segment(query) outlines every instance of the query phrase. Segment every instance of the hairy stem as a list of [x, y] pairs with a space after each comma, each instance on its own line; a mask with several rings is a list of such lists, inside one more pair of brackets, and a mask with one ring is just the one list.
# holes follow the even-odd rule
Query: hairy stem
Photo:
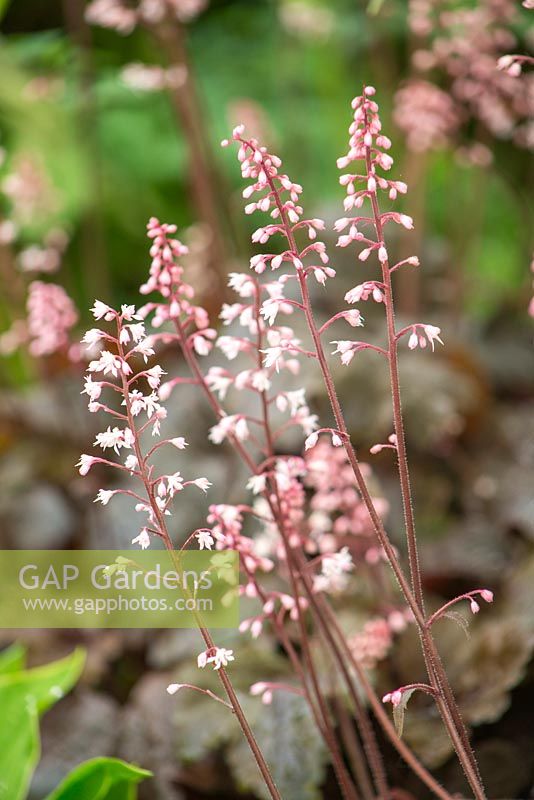
[[[452, 800], [451, 796], [431, 775], [399, 737], [360, 664], [354, 658], [344, 636], [328, 603], [314, 594], [311, 585], [306, 583], [306, 572], [300, 571], [310, 604], [316, 610], [317, 618], [337, 660], [355, 707], [362, 707], [345, 660], [350, 663], [381, 727], [399, 754], [426, 786], [441, 800]], [[382, 522], [374, 506], [352, 447], [347, 437], [347, 443], [350, 447], [346, 450], [352, 465], [357, 467], [360, 475], [362, 496], [367, 496], [366, 504], [378, 536], [378, 530], [382, 529], [382, 540], [388, 548], [397, 566], [397, 570], [406, 590], [405, 596], [416, 614], [419, 610], [412, 595], [409, 583], [404, 576], [392, 546], [383, 527]], [[205, 395], [216, 419], [220, 419], [224, 414], [219, 402], [208, 385], [195, 355], [187, 344], [185, 335], [179, 320], [175, 318], [174, 322], [181, 351], [188, 366], [197, 383]], [[228, 437], [238, 454], [253, 474], [258, 474], [256, 465], [240, 442], [234, 437]], [[421, 627], [425, 625], [425, 619], [419, 614]], [[339, 421], [344, 426], [342, 414]], [[354, 461], [349, 457], [352, 450]], [[323, 359], [327, 369], [326, 358]]]
[[[381, 262], [384, 288], [384, 302], [386, 315], [391, 392], [400, 484], [402, 499], [412, 588], [421, 614], [425, 614], [421, 573], [419, 561], [411, 486], [406, 448], [406, 443], [401, 401], [401, 395], [398, 362], [398, 342], [395, 324], [395, 311], [389, 262], [387, 258]], [[429, 628], [425, 625], [420, 631], [423, 651], [431, 683], [436, 690], [436, 699], [463, 768], [476, 797], [481, 799], [485, 796], [474, 754], [469, 741], [469, 736], [462, 719], [455, 699]], [[375, 229], [378, 243], [384, 245], [384, 235], [376, 188], [370, 194]], [[368, 177], [372, 174], [370, 147], [366, 147], [366, 164]], [[457, 736], [453, 730], [454, 726], [457, 730]]]
[[[145, 488], [149, 502], [158, 524], [159, 532], [166, 548], [176, 564], [177, 554], [168, 531], [164, 517], [155, 500], [154, 489], [151, 483], [146, 466], [146, 461], [141, 450], [139, 436], [132, 411], [128, 382], [125, 375], [121, 372], [122, 387], [129, 427], [132, 432], [134, 440], [134, 451], [138, 461], [140, 476]], [[261, 773], [272, 800], [282, 800], [271, 774], [269, 767], [250, 727], [226, 670], [222, 665], [218, 671], [219, 678], [222, 684]], [[207, 648], [211, 649], [215, 647], [213, 640], [207, 628], [199, 628]], [[120, 358], [125, 361], [123, 348], [120, 339], [120, 323], [118, 323], [117, 345]]]
[[[408, 468], [404, 444], [402, 466], [400, 456], [401, 485], [407, 530], [408, 550], [413, 590], [406, 577], [371, 497], [350, 438], [313, 312], [304, 269], [296, 267], [305, 315], [313, 342], [337, 428], [343, 435], [344, 447], [355, 476], [356, 483], [369, 514], [378, 539], [386, 554], [402, 592], [413, 614], [419, 630], [430, 682], [436, 690], [436, 701], [445, 725], [476, 799], [485, 800], [485, 795], [467, 733], [431, 634], [426, 625], [423, 602]], [[266, 171], [271, 192], [277, 206], [286, 239], [293, 254], [297, 259], [300, 253], [277, 187]], [[392, 370], [396, 380], [397, 411], [400, 416], [402, 439], [404, 443], [404, 434], [400, 401], [400, 388], [395, 348], [395, 365]], [[395, 335], [393, 316], [388, 326], [388, 338]], [[388, 355], [391, 373], [391, 351]], [[391, 280], [388, 268], [388, 280]]]
[[[276, 516], [278, 527], [283, 543], [291, 586], [295, 600], [303, 659], [313, 688], [313, 692], [321, 714], [326, 742], [332, 756], [332, 760], [337, 779], [344, 797], [348, 800], [357, 800], [355, 788], [344, 764], [342, 756], [330, 718], [330, 714], [320, 686], [312, 655], [302, 608], [299, 601], [300, 595], [298, 583], [294, 568], [290, 540], [286, 527], [276, 476], [273, 476], [271, 483], [275, 499], [278, 512]], [[267, 458], [272, 460], [274, 456], [274, 451], [269, 414], [269, 406], [266, 391], [261, 391], [260, 396], [262, 419], [267, 444], [266, 451]], [[258, 369], [262, 369], [263, 332], [260, 313], [261, 300], [260, 293], [260, 284], [256, 282], [254, 313], [258, 332], [257, 337], [257, 347]]]

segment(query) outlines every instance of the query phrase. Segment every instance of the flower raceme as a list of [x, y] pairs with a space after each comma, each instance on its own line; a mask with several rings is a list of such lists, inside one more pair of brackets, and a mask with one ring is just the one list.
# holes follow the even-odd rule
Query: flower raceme
[[[275, 272], [285, 268], [275, 284], [269, 284], [269, 299], [264, 302], [261, 309], [263, 317], [272, 325], [280, 312], [287, 314], [302, 308], [302, 304], [285, 296], [284, 292], [293, 275], [286, 268], [293, 269], [306, 280], [312, 276], [322, 285], [336, 274], [330, 266], [325, 244], [317, 239], [317, 234], [325, 229], [324, 220], [304, 218], [301, 203], [302, 187], [281, 171], [282, 161], [254, 139], [246, 139], [243, 126], [236, 126], [231, 137], [239, 146], [238, 153], [242, 176], [249, 183], [243, 191], [244, 198], [252, 201], [245, 206], [245, 213], [251, 214], [257, 211], [270, 214], [273, 223], [258, 228], [251, 237], [254, 242], [265, 244], [278, 234], [285, 240], [281, 253], [270, 252], [254, 255], [250, 262], [251, 269], [260, 274], [268, 268]], [[414, 255], [390, 266], [387, 245], [378, 235], [371, 216], [365, 214], [365, 202], [372, 204], [379, 191], [385, 192], [390, 202], [408, 191], [404, 182], [387, 178], [380, 173], [389, 171], [394, 163], [388, 152], [392, 143], [381, 131], [381, 125], [373, 87], [366, 87], [362, 95], [352, 100], [353, 120], [349, 129], [349, 150], [337, 162], [339, 168], [344, 170], [356, 162], [364, 162], [361, 172], [344, 172], [339, 179], [346, 192], [344, 203], [345, 212], [362, 212], [338, 219], [333, 227], [340, 234], [337, 245], [344, 248], [354, 243], [360, 246], [357, 259], [365, 262], [374, 252], [380, 265], [387, 264], [390, 273], [403, 266], [419, 266], [419, 260]], [[432, 324], [416, 323], [399, 332], [398, 339], [410, 332], [409, 349], [441, 342], [440, 329]], [[385, 286], [382, 281], [370, 280], [357, 285], [345, 295], [345, 300], [351, 304], [371, 299], [378, 303], [384, 302]], [[387, 355], [386, 351], [363, 341], [336, 340], [334, 354], [339, 354], [343, 365], [349, 365], [357, 352], [368, 348]], [[278, 360], [284, 351], [298, 350], [300, 342], [285, 336], [273, 347], [266, 349], [265, 363], [278, 365]], [[413, 229], [413, 220], [407, 215], [393, 210], [379, 215], [380, 234], [389, 222]], [[321, 333], [337, 320], [344, 320], [354, 327], [362, 326], [364, 321], [358, 309], [338, 312], [322, 326]], [[304, 234], [310, 243], [298, 247], [297, 240]], [[238, 280], [242, 288], [246, 283], [243, 277]], [[223, 140], [222, 146], [229, 146], [229, 140]], [[236, 309], [226, 315], [242, 313]]]
[[[388, 505], [369, 488], [370, 468], [357, 462], [333, 387], [321, 339], [333, 324], [352, 331], [365, 323], [358, 308], [344, 308], [317, 328], [311, 308], [308, 282], [325, 286], [335, 275], [324, 243], [317, 238], [326, 225], [319, 218], [306, 218], [301, 204], [302, 188], [283, 172], [281, 161], [238, 126], [233, 132], [245, 186], [246, 213], [268, 213], [271, 220], [255, 231], [251, 239], [270, 251], [252, 256], [249, 273], [230, 273], [229, 285], [237, 297], [221, 307], [222, 335], [211, 325], [206, 310], [196, 304], [194, 289], [185, 281], [181, 259], [188, 251], [174, 235], [177, 227], [151, 218], [147, 226], [150, 243], [150, 274], [140, 293], [151, 296], [143, 307], [123, 306], [118, 311], [97, 300], [92, 311], [100, 326], [85, 333], [84, 342], [99, 353], [90, 361], [84, 389], [91, 412], [105, 412], [113, 419], [94, 441], [103, 451], [113, 450], [118, 460], [83, 453], [78, 466], [83, 476], [96, 464], [110, 465], [138, 480], [141, 490], [101, 489], [96, 500], [106, 505], [119, 491], [132, 497], [147, 519], [133, 542], [145, 549], [153, 536], [165, 536], [165, 521], [176, 495], [191, 485], [205, 492], [210, 484], [206, 477], [187, 479], [179, 472], [157, 476], [152, 458], [160, 446], [187, 447], [183, 436], [159, 440], [166, 413], [163, 403], [184, 383], [193, 384], [204, 394], [216, 418], [208, 436], [213, 444], [230, 443], [249, 471], [246, 487], [251, 494], [248, 504], [210, 504], [206, 527], [196, 531], [187, 539], [200, 549], [238, 550], [242, 576], [241, 594], [261, 604], [259, 610], [239, 626], [256, 638], [269, 623], [292, 662], [302, 686], [292, 688], [305, 696], [339, 770], [329, 719], [318, 682], [314, 684], [315, 664], [307, 639], [312, 622], [327, 635], [331, 625], [324, 609], [325, 595], [344, 592], [361, 565], [377, 589], [377, 615], [339, 651], [336, 637], [330, 642], [342, 679], [352, 688], [344, 660], [349, 659], [357, 673], [387, 656], [395, 634], [411, 621], [421, 626], [419, 608], [412, 599], [396, 551], [382, 528]], [[372, 86], [354, 100], [348, 152], [339, 161], [346, 216], [336, 222], [339, 247], [357, 246], [357, 266], [376, 259], [381, 276], [360, 282], [345, 295], [347, 304], [373, 301], [386, 311], [388, 339], [384, 347], [349, 338], [332, 341], [346, 367], [358, 352], [368, 348], [396, 365], [398, 342], [406, 336], [409, 349], [442, 343], [439, 327], [415, 322], [398, 331], [394, 327], [391, 273], [402, 267], [418, 267], [415, 255], [391, 265], [385, 231], [391, 223], [412, 229], [412, 218], [394, 210], [379, 212], [378, 193], [386, 193], [389, 204], [408, 191], [405, 183], [384, 177], [393, 164], [390, 141], [383, 133]], [[303, 358], [316, 360], [325, 379], [337, 427], [319, 427], [319, 419], [308, 407], [304, 389], [293, 385]], [[151, 362], [160, 343], [178, 347], [191, 375], [163, 381], [164, 370]], [[381, 569], [387, 560], [400, 578], [407, 606], [383, 606]], [[214, 646], [205, 635], [206, 649], [198, 656], [198, 667], [213, 666], [224, 678], [226, 666], [234, 659], [234, 651]], [[300, 314], [304, 316], [314, 345], [310, 351], [287, 323]], [[289, 430], [298, 431], [306, 456], [284, 455], [284, 438]], [[374, 445], [372, 453], [391, 448], [401, 459], [404, 444], [396, 428], [386, 444]], [[274, 691], [292, 691], [286, 686], [261, 682], [252, 689], [268, 703]], [[202, 358], [221, 353], [225, 363], [202, 367]], [[262, 581], [262, 575], [276, 570], [277, 583]], [[298, 636], [303, 663], [293, 645], [293, 636]], [[478, 610], [476, 599], [467, 595], [473, 612]], [[144, 445], [150, 433], [158, 440], [151, 446]], [[480, 596], [489, 601], [489, 590], [476, 590]], [[168, 692], [173, 693], [184, 685], [172, 683]], [[297, 632], [288, 637], [288, 623]], [[362, 737], [370, 735], [363, 722]]]
[[[271, 389], [276, 373], [287, 372], [295, 376], [300, 370], [299, 356], [307, 354], [289, 326], [275, 323], [274, 317], [293, 314], [294, 304], [282, 298], [278, 282], [262, 283], [253, 275], [230, 273], [228, 284], [238, 294], [238, 302], [223, 304], [220, 316], [223, 327], [232, 328], [232, 334], [218, 335], [209, 325], [208, 315], [203, 308], [194, 304], [194, 289], [184, 281], [184, 271], [177, 260], [188, 251], [173, 235], [176, 230], [176, 226], [163, 224], [154, 218], [148, 223], [148, 235], [153, 242], [150, 252], [152, 257], [150, 280], [140, 290], [144, 293], [157, 290], [162, 298], [162, 302], [148, 302], [139, 312], [143, 318], [151, 316], [151, 324], [158, 330], [150, 336], [152, 342], [174, 342], [195, 357], [208, 355], [215, 346], [236, 369], [215, 366], [208, 368], [204, 380], [208, 391], [218, 398], [218, 422], [210, 431], [210, 440], [217, 445], [230, 438], [243, 442], [257, 440], [258, 421], [249, 415], [226, 413], [220, 405], [230, 390], [250, 392], [260, 400]], [[272, 434], [277, 439], [292, 425], [299, 425], [307, 436], [317, 424], [306, 403], [304, 389], [289, 390], [283, 389], [269, 397], [269, 406], [276, 412], [290, 417]], [[172, 380], [160, 386], [159, 397], [167, 399], [180, 380]], [[269, 306], [275, 303], [274, 315]]]
[[27, 344], [30, 354], [36, 358], [42, 358], [57, 353], [65, 353], [70, 360], [75, 362], [79, 360], [79, 347], [71, 342], [71, 333], [79, 318], [75, 305], [62, 286], [34, 279], [29, 285], [26, 306], [26, 319], [16, 321], [10, 330], [0, 336], [0, 353], [9, 354], [23, 344]]
[[[82, 339], [92, 349], [102, 346], [98, 357], [90, 361], [83, 391], [89, 398], [89, 410], [93, 413], [104, 412], [113, 418], [113, 424], [97, 434], [94, 444], [103, 451], [112, 450], [120, 459], [125, 452], [124, 462], [111, 461], [104, 457], [82, 454], [78, 466], [81, 475], [86, 475], [95, 464], [103, 464], [115, 468], [136, 478], [142, 487], [140, 492], [124, 488], [99, 491], [96, 500], [106, 506], [115, 494], [124, 494], [136, 500], [136, 511], [147, 515], [147, 523], [131, 542], [145, 549], [150, 546], [150, 535], [162, 536], [161, 518], [171, 514], [170, 508], [176, 494], [193, 485], [205, 493], [211, 484], [204, 476], [187, 481], [179, 472], [156, 476], [153, 457], [161, 446], [169, 445], [181, 451], [188, 445], [184, 438], [159, 439], [166, 412], [156, 392], [164, 372], [158, 364], [147, 368], [145, 363], [154, 353], [150, 337], [146, 336], [144, 323], [134, 307], [123, 305], [119, 312], [100, 301], [96, 301], [92, 310], [95, 319], [109, 324], [110, 330], [90, 329]], [[149, 433], [159, 440], [144, 452], [144, 438]], [[109, 395], [109, 401], [103, 402], [103, 394]], [[149, 391], [143, 390], [146, 383]]]
[[[245, 213], [268, 213], [272, 221], [257, 229], [252, 236], [253, 242], [266, 246], [277, 235], [283, 243], [251, 258], [250, 266], [256, 273], [277, 272], [279, 288], [275, 296], [278, 307], [285, 300], [303, 312], [314, 346], [310, 354], [318, 359], [337, 429], [334, 433], [346, 450], [356, 482], [365, 500], [366, 508], [373, 521], [373, 528], [395, 573], [420, 632], [433, 693], [466, 775], [477, 799], [484, 796], [474, 757], [469, 747], [468, 737], [424, 617], [424, 607], [402, 417], [397, 349], [399, 341], [407, 334], [409, 349], [442, 343], [439, 327], [426, 323], [414, 323], [398, 331], [395, 324], [391, 273], [404, 266], [417, 267], [420, 263], [415, 255], [392, 264], [385, 236], [391, 223], [412, 230], [413, 218], [396, 210], [381, 211], [379, 197], [384, 192], [389, 204], [408, 191], [406, 183], [385, 177], [393, 165], [390, 140], [383, 134], [374, 87], [364, 87], [363, 93], [352, 101], [353, 117], [349, 130], [349, 149], [337, 162], [343, 173], [339, 181], [345, 189], [344, 209], [346, 216], [336, 222], [339, 248], [356, 244], [359, 262], [367, 262], [372, 255], [377, 258], [381, 279], [358, 284], [345, 296], [348, 302], [372, 299], [385, 307], [387, 346], [383, 348], [363, 341], [335, 340], [335, 353], [340, 355], [342, 364], [348, 366], [358, 351], [370, 349], [385, 357], [389, 363], [395, 441], [389, 440], [398, 457], [400, 486], [403, 502], [410, 572], [408, 580], [375, 508], [349, 437], [321, 339], [325, 330], [345, 315], [337, 313], [318, 330], [315, 322], [308, 284], [311, 276], [321, 285], [335, 276], [324, 244], [316, 236], [325, 228], [323, 220], [305, 218], [301, 203], [302, 187], [281, 171], [282, 161], [253, 138], [246, 138], [242, 124], [233, 129], [232, 138], [237, 145], [242, 176], [248, 182], [242, 194], [248, 202]], [[301, 300], [295, 300], [284, 293], [293, 278], [299, 287]], [[264, 318], [270, 322], [276, 320], [277, 306], [270, 301], [264, 311]], [[306, 444], [308, 449], [317, 445], [319, 432], [312, 432]], [[228, 146], [230, 140], [224, 140], [221, 145]]]

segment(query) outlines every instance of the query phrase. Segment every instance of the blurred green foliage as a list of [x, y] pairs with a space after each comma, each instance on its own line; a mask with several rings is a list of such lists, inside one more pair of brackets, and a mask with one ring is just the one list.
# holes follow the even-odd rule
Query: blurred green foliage
[[[2, 709], [2, 719], [0, 723], [0, 799], [5, 800], [25, 800], [30, 784], [40, 754], [39, 718], [70, 690], [79, 678], [85, 662], [84, 650], [78, 649], [67, 657], [43, 666], [31, 669], [26, 668], [26, 652], [23, 646], [15, 644], [0, 653], [0, 701]], [[123, 800], [136, 800], [136, 784], [150, 776], [149, 772], [114, 758], [97, 758], [82, 763], [73, 770], [49, 796], [47, 800]]]
[[[48, 0], [20, 0], [6, 9], [0, 53], [0, 135], [8, 156], [1, 172], [4, 177], [22, 153], [32, 152], [46, 172], [58, 198], [53, 211], [25, 222], [21, 242], [31, 244], [52, 224], [63, 226], [71, 236], [60, 278], [84, 314], [95, 295], [105, 294], [112, 303], [135, 298], [147, 266], [144, 226], [150, 214], [175, 223], [182, 229], [196, 220], [188, 182], [186, 145], [167, 94], [129, 89], [121, 78], [121, 69], [130, 62], [165, 63], [160, 48], [145, 29], [126, 37], [98, 28], [73, 30], [61, 5]], [[252, 101], [264, 111], [269, 136], [284, 159], [289, 174], [304, 185], [307, 210], [332, 218], [340, 215], [342, 192], [337, 182], [336, 157], [345, 151], [350, 99], [365, 82], [377, 85], [385, 129], [393, 137], [397, 174], [402, 175], [406, 164], [403, 139], [391, 121], [392, 96], [409, 71], [409, 39], [406, 0], [309, 2], [329, 13], [332, 25], [324, 35], [303, 35], [284, 28], [279, 17], [283, 0], [212, 0], [207, 10], [187, 27], [187, 45], [214, 161], [231, 193], [224, 192], [226, 216], [245, 232], [251, 229], [240, 213], [240, 177], [233, 158], [217, 147], [235, 121], [233, 107], [238, 101]], [[415, 221], [423, 229], [426, 248], [445, 252], [451, 270], [462, 271], [464, 311], [487, 319], [508, 306], [523, 314], [528, 290], [528, 266], [531, 244], [528, 221], [532, 162], [528, 154], [505, 142], [490, 143], [496, 159], [490, 168], [462, 167], [450, 150], [432, 154], [425, 159], [423, 217]], [[53, 81], [42, 99], [29, 98], [27, 84], [44, 77]], [[17, 316], [17, 309], [3, 306], [3, 325]], [[518, 34], [526, 36], [526, 21]], [[410, 195], [404, 205], [410, 212]]]

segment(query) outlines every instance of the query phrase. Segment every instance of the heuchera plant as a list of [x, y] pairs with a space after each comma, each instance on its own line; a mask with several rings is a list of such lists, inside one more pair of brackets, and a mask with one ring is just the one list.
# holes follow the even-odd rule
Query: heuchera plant
[[[339, 247], [355, 249], [357, 274], [365, 263], [368, 275], [344, 296], [347, 304], [321, 325], [316, 322], [309, 283], [330, 284], [335, 277], [324, 242], [317, 238], [325, 228], [324, 220], [306, 218], [301, 203], [302, 187], [283, 173], [281, 161], [238, 126], [223, 146], [235, 143], [244, 180], [245, 214], [264, 213], [269, 219], [251, 237], [263, 250], [251, 258], [251, 273], [231, 273], [228, 286], [237, 294], [236, 302], [222, 305], [221, 322], [231, 332], [219, 336], [185, 279], [180, 260], [188, 251], [175, 237], [176, 227], [151, 218], [148, 229], [152, 267], [140, 293], [152, 296], [143, 307], [122, 306], [118, 311], [98, 300], [91, 311], [103, 327], [88, 331], [83, 342], [100, 352], [89, 364], [85, 388], [91, 412], [104, 412], [113, 418], [95, 442], [104, 455], [82, 455], [78, 467], [84, 475], [98, 462], [116, 468], [136, 479], [137, 488], [101, 489], [96, 499], [106, 505], [117, 492], [129, 495], [144, 519], [132, 541], [145, 549], [158, 536], [172, 554], [174, 548], [167, 522], [175, 499], [187, 503], [187, 489], [209, 491], [209, 478], [156, 472], [154, 457], [161, 446], [175, 447], [182, 455], [187, 443], [179, 431], [160, 439], [166, 415], [163, 404], [185, 383], [195, 385], [213, 412], [212, 444], [230, 443], [249, 472], [247, 503], [210, 505], [206, 527], [193, 532], [184, 546], [239, 551], [242, 577], [241, 593], [257, 602], [257, 613], [241, 623], [241, 632], [258, 638], [266, 625], [273, 631], [295, 671], [293, 683], [259, 681], [250, 692], [270, 704], [274, 692], [296, 692], [305, 698], [328, 751], [344, 798], [393, 797], [371, 720], [371, 713], [401, 757], [438, 798], [452, 796], [433, 778], [400, 737], [383, 704], [403, 710], [413, 691], [423, 691], [437, 706], [475, 798], [486, 797], [475, 757], [431, 631], [435, 622], [464, 600], [478, 614], [480, 601], [493, 602], [489, 589], [474, 589], [428, 615], [423, 594], [401, 404], [398, 347], [433, 349], [442, 342], [440, 328], [423, 321], [396, 328], [392, 273], [420, 265], [415, 255], [392, 264], [386, 234], [392, 224], [412, 229], [413, 219], [390, 207], [408, 188], [403, 182], [386, 177], [393, 164], [390, 141], [382, 132], [374, 88], [368, 86], [352, 102], [353, 116], [347, 153], [337, 160], [345, 194], [344, 217], [335, 222]], [[370, 350], [389, 367], [393, 431], [386, 442], [373, 445], [371, 454], [387, 449], [396, 457], [404, 512], [408, 570], [386, 530], [387, 504], [370, 487], [371, 471], [352, 442], [331, 371], [329, 351], [347, 367], [362, 350]], [[343, 633], [331, 602], [363, 568], [376, 577], [375, 592], [381, 598], [382, 576], [377, 573], [390, 565], [401, 593], [352, 637]], [[394, 687], [379, 701], [366, 671], [387, 655], [396, 634], [410, 624], [418, 630], [429, 682]], [[193, 685], [170, 684], [170, 695], [184, 688], [202, 692], [232, 708], [249, 743], [271, 798], [280, 795], [231, 683], [231, 663], [240, 654], [216, 645], [207, 629], [201, 631], [205, 646], [198, 656], [198, 667], [216, 669], [227, 699]], [[318, 668], [318, 654], [331, 665], [348, 695], [357, 732], [348, 748], [345, 731], [339, 731]], [[322, 378], [331, 408], [331, 420], [320, 421], [307, 405], [304, 389], [294, 385], [303, 358], [313, 360]], [[365, 322], [355, 303], [374, 302], [384, 310], [384, 338], [380, 345], [333, 330], [360, 331]], [[159, 345], [177, 347], [189, 369], [189, 377], [169, 377], [151, 361]], [[279, 443], [290, 429], [297, 429], [303, 441], [303, 456], [280, 455]], [[300, 315], [308, 332], [304, 342], [287, 323]], [[225, 364], [203, 368], [202, 358], [220, 350]], [[278, 589], [264, 577], [276, 570]], [[382, 196], [388, 197], [388, 211], [381, 211]], [[251, 521], [257, 533], [248, 535]], [[113, 450], [116, 461], [104, 456]]]

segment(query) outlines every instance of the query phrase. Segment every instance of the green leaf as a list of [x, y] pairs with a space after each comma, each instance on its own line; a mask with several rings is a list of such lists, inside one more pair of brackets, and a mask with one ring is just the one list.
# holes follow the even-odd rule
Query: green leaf
[[5, 800], [23, 800], [26, 796], [33, 773], [39, 759], [40, 748], [37, 707], [34, 700], [31, 696], [21, 699], [17, 692], [10, 692], [8, 687], [4, 686], [0, 691], [0, 706], [2, 710], [2, 722], [0, 726], [0, 799]]
[[67, 693], [77, 681], [82, 671], [85, 661], [85, 654], [82, 648], [78, 648], [70, 655], [53, 663], [32, 669], [14, 673], [0, 674], [0, 692], [5, 693], [10, 696], [15, 696], [20, 704], [24, 704], [28, 698], [32, 698], [39, 716], [46, 711]]
[[20, 644], [16, 643], [1, 652], [0, 655], [0, 675], [8, 673], [18, 672], [24, 670], [26, 663], [26, 648]]
[[95, 758], [81, 764], [73, 770], [45, 800], [135, 800], [136, 794], [136, 784], [153, 774], [148, 771], [114, 758]]
[[21, 800], [25, 797], [40, 754], [39, 715], [43, 713], [67, 692], [77, 680], [83, 667], [85, 656], [81, 649], [74, 651], [70, 656], [48, 665], [24, 671], [25, 650], [20, 646], [12, 646], [0, 656], [0, 707], [2, 711], [0, 726], [0, 800]]

